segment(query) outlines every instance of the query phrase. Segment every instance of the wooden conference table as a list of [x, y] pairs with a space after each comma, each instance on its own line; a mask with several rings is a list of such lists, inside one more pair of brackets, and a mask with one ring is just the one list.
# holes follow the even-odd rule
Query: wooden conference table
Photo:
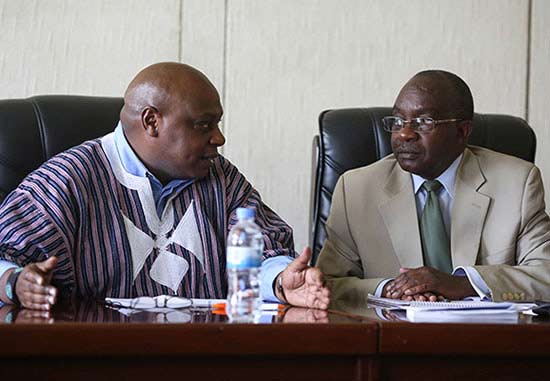
[[361, 305], [343, 304], [328, 312], [291, 307], [273, 316], [263, 316], [261, 324], [231, 324], [226, 316], [206, 309], [181, 310], [170, 313], [142, 312], [128, 316], [97, 303], [87, 302], [59, 306], [48, 316], [38, 316], [35, 312], [13, 309], [7, 306], [0, 308], [0, 321], [15, 320], [11, 323], [0, 323], [0, 380], [25, 379], [58, 380], [128, 380], [154, 379], [253, 380], [399, 380], [455, 379], [480, 380], [550, 379], [550, 321], [526, 316], [512, 324], [460, 324], [414, 323], [381, 320], [379, 312]]

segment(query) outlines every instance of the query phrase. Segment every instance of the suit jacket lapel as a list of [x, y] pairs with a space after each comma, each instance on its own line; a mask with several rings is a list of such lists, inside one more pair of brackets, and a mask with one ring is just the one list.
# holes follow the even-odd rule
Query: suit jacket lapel
[[393, 247], [402, 267], [409, 267], [413, 268], [423, 266], [422, 252], [416, 207], [412, 181], [410, 174], [402, 170], [396, 162], [392, 171], [384, 188], [390, 198], [379, 206], [379, 210], [385, 223], [391, 239]]
[[479, 248], [481, 235], [488, 208], [490, 204], [490, 197], [479, 193], [478, 189], [484, 184], [486, 180], [482, 172], [476, 157], [468, 148], [464, 153], [464, 158], [457, 172], [455, 183], [454, 197], [451, 221], [451, 247], [453, 267], [460, 266], [471, 266], [475, 264]]

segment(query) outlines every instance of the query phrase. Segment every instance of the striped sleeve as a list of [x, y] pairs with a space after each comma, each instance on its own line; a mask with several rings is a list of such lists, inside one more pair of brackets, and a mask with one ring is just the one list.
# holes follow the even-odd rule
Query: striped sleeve
[[256, 223], [262, 231], [264, 238], [264, 260], [273, 257], [280, 255], [295, 256], [292, 228], [284, 221], [271, 209], [263, 202], [260, 195], [246, 179], [244, 175], [225, 158], [222, 163], [226, 182], [226, 195], [228, 202], [228, 213], [229, 217], [228, 232], [237, 222], [236, 209], [240, 207], [245, 207], [255, 209], [256, 213]]
[[58, 256], [60, 261], [56, 270], [56, 278], [62, 280], [71, 276], [71, 267], [67, 253], [66, 240], [52, 221], [31, 198], [28, 193], [19, 189], [17, 189], [7, 197], [0, 210], [0, 258], [14, 263], [20, 266], [24, 266], [30, 263], [42, 261], [51, 256]]
[[62, 154], [49, 161], [26, 177], [23, 181], [6, 199], [0, 208], [0, 259], [4, 259], [22, 266], [32, 263], [42, 261], [52, 256], [58, 257], [58, 263], [54, 275], [54, 280], [64, 285], [74, 280], [73, 264], [71, 255], [78, 221], [73, 194], [73, 181], [67, 172], [71, 166], [71, 162]]

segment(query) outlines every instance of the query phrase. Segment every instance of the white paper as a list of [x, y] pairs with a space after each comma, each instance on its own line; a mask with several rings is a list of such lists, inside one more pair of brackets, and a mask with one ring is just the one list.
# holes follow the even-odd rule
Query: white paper
[[513, 309], [520, 305], [509, 302], [500, 302], [480, 301], [464, 300], [444, 302], [442, 301], [433, 302], [425, 301], [405, 301], [396, 299], [377, 297], [373, 295], [369, 294], [367, 298], [367, 302], [377, 306], [398, 308], [403, 309], [442, 310], [469, 310], [492, 309], [497, 309], [501, 310], [508, 309]]
[[439, 309], [435, 310], [418, 309], [412, 308], [407, 308], [406, 313], [407, 320], [414, 322], [423, 322], [446, 323], [452, 322], [457, 323], [517, 323], [519, 314], [514, 308], [510, 309], [493, 309], [461, 310], [443, 310]]

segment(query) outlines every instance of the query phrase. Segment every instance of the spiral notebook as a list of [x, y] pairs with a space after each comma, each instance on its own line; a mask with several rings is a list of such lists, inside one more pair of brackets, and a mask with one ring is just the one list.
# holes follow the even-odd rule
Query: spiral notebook
[[477, 301], [462, 301], [440, 302], [425, 302], [413, 301], [404, 309], [411, 310], [409, 309], [424, 310], [440, 310], [438, 311], [447, 310], [500, 310], [513, 309], [513, 303], [501, 302]]
[[518, 321], [518, 311], [513, 303], [503, 302], [471, 301], [431, 302], [410, 301], [404, 301], [385, 298], [381, 298], [369, 295], [367, 299], [370, 304], [396, 310], [405, 310], [407, 320], [413, 322], [445, 322], [468, 323], [513, 323]]
[[425, 310], [437, 310], [441, 311], [446, 310], [471, 310], [494, 309], [506, 310], [507, 309], [514, 309], [514, 304], [506, 302], [474, 301], [463, 300], [459, 301], [440, 302], [414, 301], [405, 301], [387, 298], [377, 297], [373, 295], [369, 294], [367, 298], [367, 302], [374, 305], [383, 307], [410, 310], [408, 309]]

